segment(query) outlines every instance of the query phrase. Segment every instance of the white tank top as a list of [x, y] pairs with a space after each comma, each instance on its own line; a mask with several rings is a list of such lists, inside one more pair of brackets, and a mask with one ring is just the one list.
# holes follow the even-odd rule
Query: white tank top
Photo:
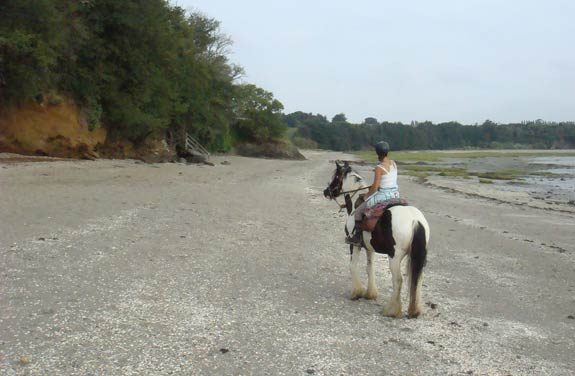
[[393, 162], [393, 163], [390, 167], [389, 171], [382, 166], [381, 165], [377, 165], [377, 167], [381, 168], [382, 170], [386, 172], [386, 174], [381, 176], [379, 188], [396, 188], [397, 186], [397, 168], [395, 162]]

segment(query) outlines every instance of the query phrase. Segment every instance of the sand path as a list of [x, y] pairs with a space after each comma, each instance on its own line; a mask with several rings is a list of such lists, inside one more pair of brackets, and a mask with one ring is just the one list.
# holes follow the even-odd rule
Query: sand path
[[[424, 211], [433, 229], [423, 297], [428, 304], [423, 317], [416, 320], [383, 318], [379, 312], [391, 289], [385, 256], [376, 259], [380, 298], [376, 301], [349, 301], [349, 255], [343, 242], [342, 216], [321, 194], [334, 167], [326, 161], [341, 156], [335, 153], [307, 152], [308, 162], [261, 160], [236, 157], [215, 157], [216, 166], [148, 165], [131, 161], [45, 162], [0, 165], [0, 374], [95, 375], [299, 375], [408, 375], [485, 374], [496, 375], [570, 375], [575, 369], [575, 247], [575, 220], [573, 215], [493, 202], [425, 187], [407, 178], [401, 178], [402, 194]], [[218, 164], [227, 159], [232, 165]]]

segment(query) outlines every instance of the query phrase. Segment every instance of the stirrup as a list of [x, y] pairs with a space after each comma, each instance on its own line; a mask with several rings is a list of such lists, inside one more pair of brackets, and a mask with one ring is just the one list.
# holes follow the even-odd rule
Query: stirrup
[[360, 247], [362, 242], [361, 232], [358, 231], [350, 237], [351, 236], [346, 237], [345, 242], [345, 243], [356, 246]]

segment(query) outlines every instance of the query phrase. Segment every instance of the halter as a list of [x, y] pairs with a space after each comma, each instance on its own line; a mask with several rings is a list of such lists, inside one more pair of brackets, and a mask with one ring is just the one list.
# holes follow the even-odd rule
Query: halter
[[[329, 198], [334, 200], [340, 209], [339, 212], [346, 208], [348, 203], [351, 203], [351, 199], [360, 191], [365, 190], [370, 188], [369, 186], [352, 190], [345, 191], [336, 193], [338, 194], [335, 197], [334, 191], [338, 191], [342, 189], [343, 181], [348, 172], [352, 172], [352, 170], [346, 162], [344, 166], [340, 166], [336, 160], [337, 169], [332, 181], [324, 191], [326, 197], [329, 193]], [[346, 201], [346, 204], [340, 204], [336, 198], [341, 195], [343, 195]], [[364, 180], [357, 174], [355, 174], [359, 180]], [[332, 187], [336, 181], [337, 176], [337, 181], [336, 186], [332, 188]], [[343, 173], [343, 175], [336, 175], [339, 173]], [[343, 167], [345, 170], [341, 171]]]

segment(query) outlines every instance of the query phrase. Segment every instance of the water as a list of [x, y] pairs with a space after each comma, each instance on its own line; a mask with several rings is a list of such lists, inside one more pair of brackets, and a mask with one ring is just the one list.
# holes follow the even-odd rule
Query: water
[[[493, 180], [494, 184], [499, 185], [502, 189], [506, 190], [527, 192], [533, 198], [550, 202], [571, 204], [575, 205], [575, 156], [555, 156], [553, 157], [494, 157], [453, 159], [445, 160], [446, 165], [465, 167], [470, 172], [495, 172], [501, 170], [512, 170], [523, 171], [524, 175], [514, 181], [503, 181]], [[536, 174], [552, 173], [548, 176], [541, 176]]]
[[535, 157], [529, 158], [534, 161], [532, 163], [536, 164], [549, 165], [563, 166], [568, 167], [575, 170], [575, 157], [571, 156], [567, 157]]
[[531, 166], [538, 172], [549, 172], [555, 174], [551, 176], [529, 176], [525, 178], [526, 183], [533, 189], [529, 193], [535, 198], [561, 202], [571, 202], [575, 203], [575, 157], [534, 157], [530, 159]]

